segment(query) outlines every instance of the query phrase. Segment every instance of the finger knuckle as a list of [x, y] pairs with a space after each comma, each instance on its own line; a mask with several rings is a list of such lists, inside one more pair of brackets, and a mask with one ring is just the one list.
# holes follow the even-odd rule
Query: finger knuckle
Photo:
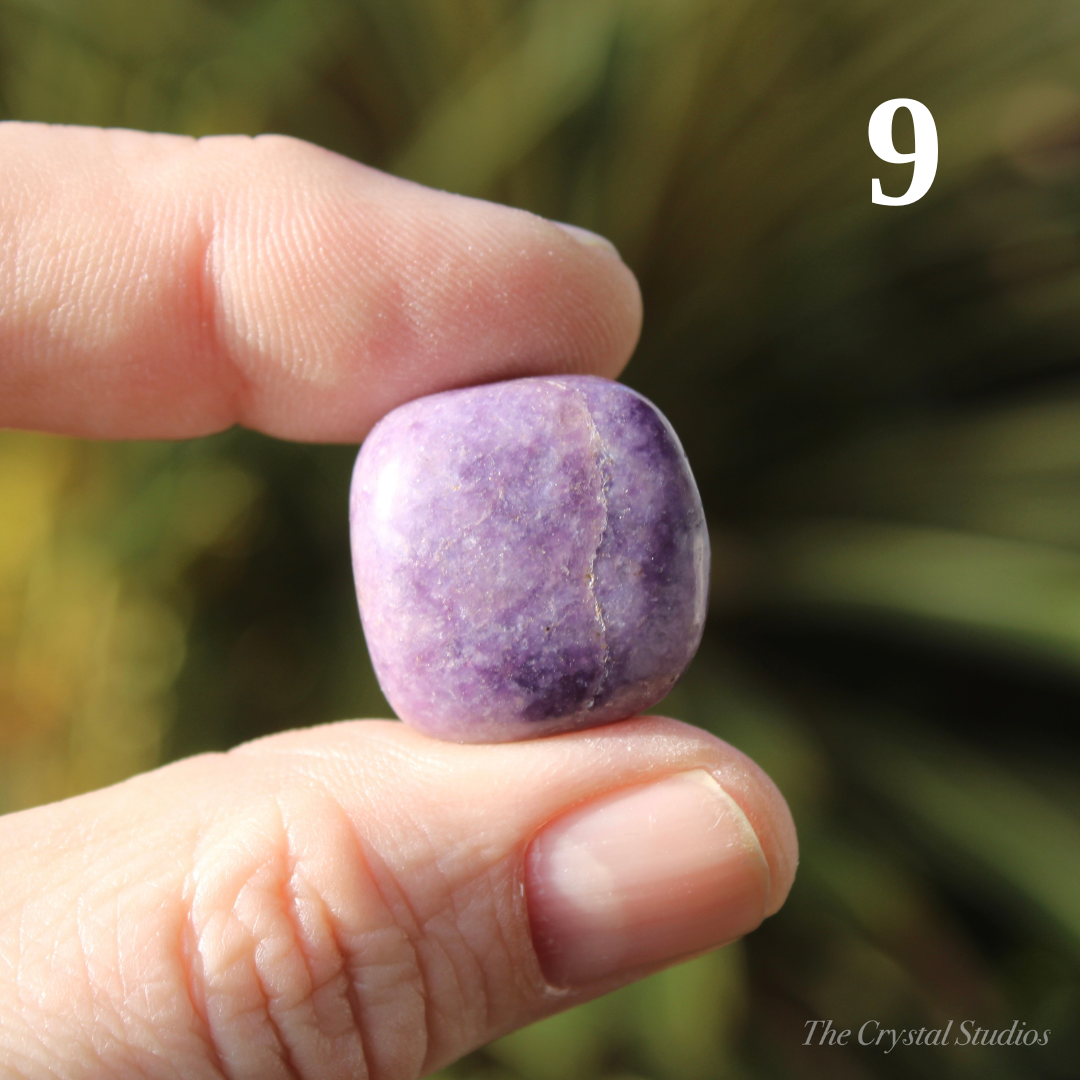
[[[263, 799], [214, 826], [198, 847], [186, 890], [190, 945], [186, 959], [190, 992], [205, 1023], [208, 1041], [223, 1073], [230, 1078], [264, 1078], [408, 1080], [419, 1073], [425, 1060], [423, 975], [412, 940], [382, 896], [357, 834], [338, 805], [322, 792], [297, 790]], [[412, 1031], [409, 1040], [399, 1038], [403, 1024]]]

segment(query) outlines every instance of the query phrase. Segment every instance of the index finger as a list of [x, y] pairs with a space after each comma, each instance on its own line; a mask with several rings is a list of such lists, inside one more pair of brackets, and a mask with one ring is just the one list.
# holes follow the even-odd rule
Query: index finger
[[280, 437], [317, 441], [359, 441], [381, 415], [410, 398], [446, 388], [523, 375], [564, 372], [616, 375], [638, 339], [641, 311], [637, 284], [611, 247], [528, 213], [417, 186], [296, 140], [278, 136], [190, 139], [178, 136], [0, 123], [0, 425], [110, 438], [178, 438], [206, 434], [240, 423]]

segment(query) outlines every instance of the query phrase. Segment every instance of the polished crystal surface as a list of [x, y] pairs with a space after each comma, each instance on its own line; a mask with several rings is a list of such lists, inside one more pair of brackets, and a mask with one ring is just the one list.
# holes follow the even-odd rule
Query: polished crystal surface
[[402, 719], [429, 734], [457, 741], [504, 741], [533, 737], [630, 717], [661, 700], [685, 669], [700, 642], [706, 607], [709, 549], [700, 499], [684, 453], [669, 423], [650, 402], [621, 384], [586, 376], [525, 379], [436, 394], [399, 407], [376, 426], [362, 447], [354, 473], [350, 507], [353, 559], [361, 616], [376, 674], [389, 702]]

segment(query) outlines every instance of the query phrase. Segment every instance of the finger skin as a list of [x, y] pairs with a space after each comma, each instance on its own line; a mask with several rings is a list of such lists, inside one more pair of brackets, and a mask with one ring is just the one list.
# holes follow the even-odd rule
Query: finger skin
[[110, 438], [177, 438], [207, 434], [240, 423], [281, 437], [316, 441], [359, 441], [381, 414], [411, 398], [455, 386], [534, 374], [569, 372], [615, 376], [626, 362], [640, 332], [641, 300], [634, 277], [614, 254], [529, 213], [423, 188], [290, 138], [277, 136], [192, 138], [5, 122], [0, 125], [0, 425]]
[[643, 718], [529, 743], [469, 746], [434, 742], [395, 722], [356, 722], [271, 737], [229, 753], [190, 759], [94, 794], [4, 818], [0, 827], [0, 1075], [79, 1077], [416, 1077], [509, 1030], [610, 989], [622, 979], [556, 993], [544, 983], [533, 947], [522, 888], [524, 851], [545, 823], [594, 797], [689, 769], [707, 768], [742, 808], [758, 834], [771, 874], [770, 911], [783, 903], [797, 859], [793, 828], [783, 799], [764, 775], [740, 753], [704, 732], [667, 719]]

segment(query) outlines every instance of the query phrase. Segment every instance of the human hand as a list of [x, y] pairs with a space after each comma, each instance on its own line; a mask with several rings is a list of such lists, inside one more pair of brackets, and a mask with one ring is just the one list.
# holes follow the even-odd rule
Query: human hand
[[[0, 1076], [415, 1078], [512, 1029], [749, 931], [784, 902], [798, 855], [785, 801], [752, 761], [708, 734], [668, 719], [640, 718], [583, 732], [500, 746], [439, 744], [390, 721], [349, 722], [271, 737], [224, 754], [191, 758], [98, 792], [0, 819]], [[608, 246], [522, 212], [426, 190], [289, 139], [191, 139], [5, 123], [0, 128], [0, 424], [107, 438], [192, 438], [239, 422], [288, 439], [359, 441], [381, 414], [411, 398], [455, 385], [557, 371], [617, 375], [639, 332], [640, 302], [634, 279]]]

